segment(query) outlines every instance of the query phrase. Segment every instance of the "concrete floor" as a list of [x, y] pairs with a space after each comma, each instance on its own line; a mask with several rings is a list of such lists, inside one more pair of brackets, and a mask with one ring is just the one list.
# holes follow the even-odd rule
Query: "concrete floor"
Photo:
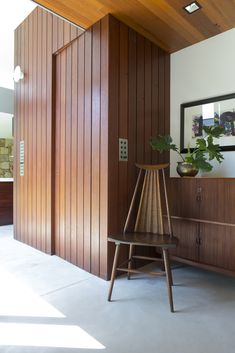
[[41, 353], [52, 353], [94, 352], [99, 350], [109, 353], [231, 353], [235, 353], [235, 279], [189, 267], [176, 267], [173, 272], [175, 285], [174, 290], [174, 301], [177, 312], [173, 314], [169, 311], [165, 281], [165, 278], [136, 278], [130, 281], [123, 277], [116, 281], [113, 294], [114, 302], [108, 303], [106, 299], [109, 283], [87, 273], [55, 256], [48, 256], [12, 239], [12, 226], [0, 227], [0, 352]]

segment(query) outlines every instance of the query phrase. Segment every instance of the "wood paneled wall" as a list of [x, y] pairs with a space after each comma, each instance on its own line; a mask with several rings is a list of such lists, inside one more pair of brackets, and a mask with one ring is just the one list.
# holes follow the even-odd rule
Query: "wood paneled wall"
[[[15, 238], [48, 253], [53, 252], [51, 227], [52, 227], [52, 186], [53, 182], [52, 177], [52, 111], [53, 107], [52, 90], [52, 58], [54, 53], [69, 43], [81, 33], [76, 27], [37, 7], [15, 31], [15, 65], [20, 65], [26, 77], [15, 85], [15, 131], [14, 176], [14, 234]], [[20, 140], [25, 140], [25, 176], [19, 176], [19, 144]]]
[[12, 224], [13, 222], [13, 182], [0, 182], [0, 225], [5, 225]]
[[[156, 134], [164, 134], [169, 133], [170, 111], [170, 56], [150, 41], [113, 17], [110, 17], [110, 46], [109, 51], [110, 55], [109, 72], [109, 165], [108, 202], [108, 229], [109, 233], [119, 232], [123, 230], [126, 217], [136, 181], [137, 173], [135, 163], [156, 163], [169, 161], [169, 154], [160, 155], [152, 150], [149, 143], [150, 137]], [[118, 162], [118, 137], [128, 138], [128, 162]], [[113, 259], [111, 243], [109, 254], [109, 270]]]
[[[152, 43], [111, 16], [107, 16], [57, 55], [56, 62], [56, 181], [55, 200], [56, 220], [55, 224], [56, 254], [101, 277], [107, 278], [107, 234], [122, 230], [136, 179], [135, 162], [144, 163], [157, 162], [157, 154], [152, 152], [148, 141], [152, 134], [169, 132], [169, 55]], [[119, 137], [128, 138], [129, 144], [129, 162], [119, 162], [118, 145]], [[109, 256], [109, 270], [111, 269], [112, 247]], [[163, 161], [168, 156], [161, 156], [159, 162]]]
[[[93, 26], [72, 43], [68, 42], [78, 34], [69, 37], [70, 30], [54, 24], [55, 18], [39, 9], [16, 30], [16, 63], [21, 65], [26, 75], [25, 80], [17, 87], [16, 98], [17, 120], [16, 131], [17, 146], [16, 155], [18, 156], [19, 141], [24, 138], [26, 147], [25, 176], [19, 177], [19, 159], [15, 161], [16, 180], [15, 189], [15, 234], [16, 238], [49, 253], [53, 252], [53, 241], [55, 236], [56, 253], [77, 265], [103, 278], [108, 278], [111, 267], [113, 249], [107, 245], [107, 233], [122, 230], [136, 179], [135, 163], [154, 163], [168, 160], [168, 155], [162, 155], [157, 161], [157, 154], [153, 153], [149, 145], [150, 135], [169, 132], [169, 90], [170, 78], [169, 55], [139, 34], [109, 15]], [[118, 137], [128, 138], [129, 146], [129, 162], [119, 162], [118, 145]], [[53, 86], [56, 100], [52, 99], [52, 70], [54, 74]], [[55, 71], [52, 67], [52, 55], [57, 52], [54, 58]], [[65, 50], [57, 50], [66, 44]]]
[[108, 43], [108, 16], [101, 21], [97, 23], [56, 56], [56, 107], [55, 114], [56, 136], [56, 166], [55, 189], [55, 245], [56, 254], [86, 270], [98, 276], [106, 277], [107, 269], [107, 182], [108, 168], [107, 159], [108, 151], [107, 147], [108, 143]]

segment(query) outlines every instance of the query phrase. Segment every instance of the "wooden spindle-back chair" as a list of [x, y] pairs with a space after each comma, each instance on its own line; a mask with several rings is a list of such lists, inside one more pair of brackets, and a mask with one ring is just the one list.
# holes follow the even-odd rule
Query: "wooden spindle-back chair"
[[[116, 245], [112, 271], [108, 300], [111, 301], [113, 286], [117, 271], [122, 271], [127, 272], [129, 280], [131, 273], [144, 273], [152, 275], [166, 275], [167, 283], [169, 302], [171, 311], [174, 311], [172, 291], [172, 277], [169, 259], [169, 249], [177, 247], [177, 239], [173, 235], [168, 202], [166, 186], [166, 180], [164, 171], [170, 164], [150, 165], [142, 165], [136, 164], [139, 169], [139, 174], [124, 227], [123, 233], [109, 235], [108, 240]], [[132, 265], [134, 259], [148, 260], [153, 261], [163, 261], [165, 271], [153, 272], [149, 272], [142, 269], [134, 269]], [[134, 255], [134, 247], [138, 245], [150, 247], [160, 248], [162, 251], [163, 258], [156, 257], [142, 256]], [[121, 244], [129, 244], [129, 259], [122, 265], [127, 264], [127, 267], [117, 266], [120, 247]], [[167, 232], [164, 231], [163, 210], [162, 203], [163, 199], [165, 202], [165, 209], [167, 220]], [[128, 228], [134, 212], [137, 215], [134, 223], [134, 229], [129, 232]], [[139, 204], [136, 213], [135, 211], [135, 204], [139, 194], [141, 182], [142, 188], [139, 199]]]

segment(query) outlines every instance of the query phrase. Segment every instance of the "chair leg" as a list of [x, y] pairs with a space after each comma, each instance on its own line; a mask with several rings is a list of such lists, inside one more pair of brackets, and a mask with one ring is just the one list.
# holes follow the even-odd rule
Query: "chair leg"
[[111, 276], [110, 289], [109, 287], [108, 301], [111, 301], [112, 292], [115, 278], [116, 276], [116, 272], [117, 264], [119, 253], [120, 247], [120, 243], [116, 243], [115, 253], [114, 258], [112, 272]]
[[[134, 246], [133, 244], [130, 244], [129, 249], [129, 256], [128, 269], [132, 269], [132, 258]], [[127, 279], [130, 280], [130, 274], [131, 276], [130, 272], [128, 272]]]
[[171, 312], [174, 312], [173, 300], [172, 291], [171, 278], [172, 278], [170, 265], [169, 264], [169, 256], [168, 251], [167, 249], [163, 249], [164, 265], [165, 265], [166, 277], [167, 281], [168, 295]]
[[161, 249], [162, 253], [161, 254], [161, 258], [162, 262], [160, 267], [161, 269], [161, 271], [165, 272], [164, 258], [163, 255], [163, 249]]
[[174, 285], [173, 281], [171, 268], [170, 263], [169, 251], [168, 250], [166, 251], [167, 261], [168, 261], [170, 270], [169, 275], [169, 280], [172, 287]]

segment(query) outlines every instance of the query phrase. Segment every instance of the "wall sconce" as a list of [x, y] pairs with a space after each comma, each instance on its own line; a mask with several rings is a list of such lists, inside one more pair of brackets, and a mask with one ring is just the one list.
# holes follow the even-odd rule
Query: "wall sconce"
[[13, 78], [14, 82], [18, 83], [18, 82], [24, 78], [24, 73], [22, 71], [20, 66], [18, 66], [20, 65], [16, 66], [13, 74]]

